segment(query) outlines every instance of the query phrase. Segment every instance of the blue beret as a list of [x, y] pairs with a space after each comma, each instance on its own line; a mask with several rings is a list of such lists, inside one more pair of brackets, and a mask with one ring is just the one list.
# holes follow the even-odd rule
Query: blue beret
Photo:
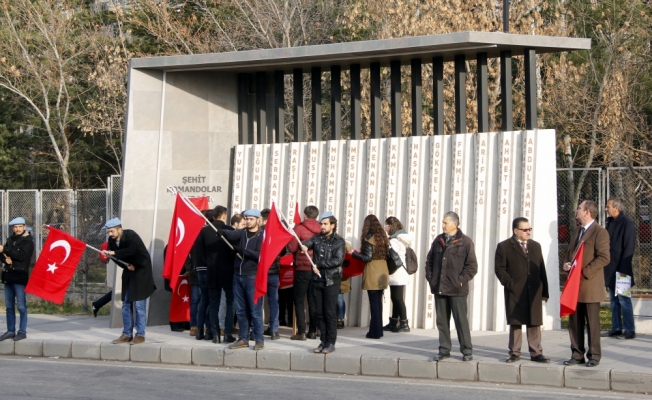
[[257, 209], [250, 209], [246, 211], [243, 214], [244, 217], [253, 217], [260, 218], [261, 216], [261, 214], [259, 210]]
[[320, 215], [319, 219], [320, 223], [323, 219], [328, 218], [333, 216], [335, 215], [331, 212], [333, 211], [325, 211], [324, 213]]
[[119, 226], [123, 225], [122, 224], [119, 218], [114, 218], [106, 222], [105, 227], [106, 228], [108, 229], [113, 228]]
[[10, 221], [9, 224], [10, 227], [14, 225], [21, 225], [19, 224], [25, 225], [26, 223], [25, 219], [22, 217], [17, 217]]

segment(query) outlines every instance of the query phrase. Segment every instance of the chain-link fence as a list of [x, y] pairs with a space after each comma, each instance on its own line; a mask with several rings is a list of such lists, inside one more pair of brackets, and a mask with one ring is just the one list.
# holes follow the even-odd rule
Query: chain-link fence
[[108, 214], [111, 218], [119, 217], [121, 208], [121, 204], [120, 203], [121, 199], [122, 181], [120, 175], [114, 175], [109, 178], [107, 187], [109, 192], [109, 196], [107, 196], [107, 200]]

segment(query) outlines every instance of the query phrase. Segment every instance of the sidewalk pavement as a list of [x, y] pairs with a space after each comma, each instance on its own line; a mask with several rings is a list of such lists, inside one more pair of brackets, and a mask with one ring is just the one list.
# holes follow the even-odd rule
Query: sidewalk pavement
[[[522, 361], [511, 364], [506, 364], [508, 333], [472, 332], [474, 360], [470, 362], [463, 362], [455, 339], [450, 359], [433, 363], [432, 358], [437, 352], [437, 330], [412, 329], [410, 333], [386, 333], [381, 340], [365, 339], [367, 328], [347, 328], [338, 330], [336, 352], [328, 355], [311, 353], [320, 340], [289, 341], [290, 328], [280, 327], [281, 340], [272, 341], [266, 336], [265, 350], [253, 351], [253, 340], [249, 349], [229, 350], [226, 344], [214, 344], [209, 341], [199, 341], [185, 333], [171, 332], [168, 326], [147, 327], [145, 344], [131, 346], [127, 344], [114, 345], [110, 342], [120, 336], [121, 328], [109, 329], [108, 317], [29, 315], [28, 339], [16, 342], [9, 340], [0, 342], [0, 354], [9, 355], [180, 364], [208, 365], [222, 367], [251, 368], [397, 377], [424, 379], [438, 379], [610, 390], [645, 393], [652, 393], [652, 335], [639, 335], [633, 340], [602, 338], [602, 359], [598, 367], [590, 368], [583, 365], [565, 367], [562, 362], [570, 357], [568, 331], [543, 331], [542, 336], [543, 354], [551, 359], [551, 364], [541, 364], [529, 361], [527, 342], [524, 337]], [[6, 331], [3, 317], [0, 330]]]

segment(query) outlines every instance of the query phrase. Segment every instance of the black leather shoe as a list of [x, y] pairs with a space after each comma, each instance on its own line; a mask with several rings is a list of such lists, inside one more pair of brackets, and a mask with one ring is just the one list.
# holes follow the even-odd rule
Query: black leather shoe
[[93, 305], [92, 306], [92, 311], [94, 318], [96, 318], [98, 313], [98, 309]]
[[513, 363], [517, 361], [520, 361], [521, 357], [514, 354], [512, 354], [512, 356], [511, 354], [507, 360], [506, 358], [506, 362], [509, 363]]
[[471, 361], [473, 360], [473, 356], [471, 355], [465, 355], [464, 354], [463, 359], [464, 362]]
[[366, 336], [366, 338], [371, 339], [379, 339], [382, 337], [378, 336], [373, 336], [369, 333], [367, 333]]
[[320, 343], [320, 345], [312, 351], [314, 352], [312, 353], [321, 353], [322, 351], [326, 346], [325, 347], [324, 343]]
[[207, 332], [204, 337], [204, 340], [213, 340], [214, 336], [212, 332]]
[[611, 330], [607, 332], [604, 332], [600, 335], [603, 337], [616, 337], [622, 335], [623, 332], [619, 330], [613, 331], [615, 330]]
[[229, 336], [225, 336], [224, 338], [224, 342], [227, 343], [234, 343], [236, 340], [236, 338], [231, 335]]
[[599, 365], [599, 361], [595, 360], [588, 360], [588, 362], [586, 364], [587, 367], [595, 367]]
[[317, 339], [317, 336], [315, 332], [309, 332], [306, 334], [306, 338], [309, 339]]
[[434, 359], [432, 360], [436, 361], [440, 361], [445, 359], [450, 358], [450, 354], [444, 354], [440, 353], [432, 358]]
[[279, 340], [280, 338], [280, 336], [278, 332], [274, 332], [269, 336], [271, 336], [271, 340]]
[[4, 341], [5, 340], [14, 338], [15, 334], [13, 332], [9, 332], [7, 331], [1, 336], [0, 337], [0, 341]]
[[271, 336], [272, 334], [271, 330], [269, 329], [271, 328], [268, 328], [264, 330], [263, 334], [266, 336]]
[[550, 359], [547, 358], [541, 354], [535, 357], [531, 357], [531, 361], [535, 362], [544, 363], [550, 363]]
[[569, 366], [581, 364], [585, 364], [585, 359], [579, 360], [572, 358], [563, 362], [564, 365]]
[[329, 344], [329, 345], [324, 347], [322, 351], [323, 354], [329, 354], [335, 351], [335, 348], [334, 344]]
[[632, 339], [636, 338], [636, 336], [635, 332], [631, 332], [627, 333], [623, 334], [625, 335], [620, 335], [616, 337], [619, 339]]
[[198, 331], [197, 335], [196, 336], [196, 340], [204, 340], [205, 336], [203, 332]]
[[17, 341], [22, 340], [27, 338], [26, 333], [18, 332], [13, 338], [14, 341]]

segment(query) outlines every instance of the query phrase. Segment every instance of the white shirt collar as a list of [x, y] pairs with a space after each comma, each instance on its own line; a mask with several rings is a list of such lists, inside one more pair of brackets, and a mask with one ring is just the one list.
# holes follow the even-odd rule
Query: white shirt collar
[[585, 231], [586, 232], [595, 221], [596, 220], [592, 220], [592, 221], [585, 225], [583, 227]]

